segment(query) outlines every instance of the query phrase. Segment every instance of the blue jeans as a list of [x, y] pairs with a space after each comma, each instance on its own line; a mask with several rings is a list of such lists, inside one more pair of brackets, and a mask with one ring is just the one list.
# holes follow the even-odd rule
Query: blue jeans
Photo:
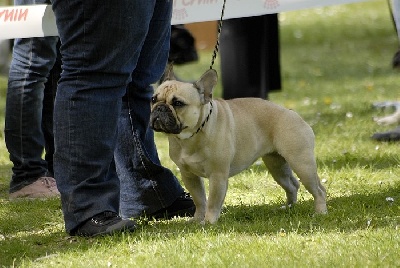
[[[18, 39], [14, 40], [13, 56], [10, 68], [6, 101], [5, 128], [5, 142], [10, 155], [10, 159], [13, 163], [13, 173], [10, 184], [10, 192], [14, 192], [32, 183], [40, 177], [47, 175], [52, 175], [52, 163], [42, 159], [42, 154], [46, 145], [46, 159], [51, 161], [53, 148], [52, 123], [52, 113], [45, 109], [52, 109], [52, 87], [45, 85], [48, 75], [54, 64], [56, 59], [56, 45], [58, 41], [58, 37], [46, 37], [44, 38], [34, 38]], [[15, 0], [15, 5], [32, 4], [43, 4], [49, 2], [44, 0], [40, 1], [26, 0]], [[47, 107], [49, 102], [50, 107]]]
[[[172, 1], [164, 0], [124, 0], [99, 2], [95, 0], [53, 0], [53, 8], [62, 45], [63, 72], [60, 79], [54, 109], [54, 129], [55, 141], [54, 172], [61, 198], [66, 230], [69, 234], [81, 224], [96, 214], [106, 211], [119, 212], [120, 185], [115, 166], [122, 178], [125, 167], [129, 173], [139, 158], [128, 153], [130, 149], [140, 150], [145, 147], [128, 148], [123, 145], [117, 146], [117, 137], [129, 127], [130, 134], [123, 140], [128, 147], [137, 145], [136, 136], [142, 136], [144, 145], [152, 134], [147, 129], [147, 119], [130, 116], [127, 111], [147, 111], [149, 106], [149, 86], [160, 78], [168, 57]], [[144, 173], [135, 172], [142, 175], [137, 181], [144, 179], [158, 179], [161, 185], [164, 179], [154, 174], [161, 174], [153, 148], [151, 153], [147, 152], [148, 158], [154, 162], [150, 165], [143, 164]], [[131, 102], [135, 107], [128, 108], [125, 95], [133, 90], [146, 101]], [[164, 206], [172, 203], [180, 193], [175, 192], [175, 197], [167, 192], [165, 197], [156, 201]], [[131, 216], [141, 208], [122, 207], [121, 213]], [[136, 199], [133, 195], [129, 197], [129, 191], [122, 191], [122, 202]], [[172, 192], [177, 190], [182, 191], [175, 178], [171, 176], [175, 184], [168, 189]], [[123, 164], [119, 163], [120, 159], [130, 161]], [[151, 186], [156, 181], [148, 182]]]
[[129, 85], [127, 95], [123, 98], [122, 111], [119, 119], [118, 128], [119, 133], [118, 136], [117, 146], [114, 154], [117, 172], [121, 183], [120, 196], [120, 215], [124, 218], [136, 217], [144, 214], [149, 215], [162, 208], [169, 206], [177, 197], [183, 193], [183, 189], [170, 170], [163, 167], [160, 162], [154, 141], [154, 133], [149, 127], [150, 105], [150, 101], [153, 91], [152, 87], [141, 89], [136, 88]]

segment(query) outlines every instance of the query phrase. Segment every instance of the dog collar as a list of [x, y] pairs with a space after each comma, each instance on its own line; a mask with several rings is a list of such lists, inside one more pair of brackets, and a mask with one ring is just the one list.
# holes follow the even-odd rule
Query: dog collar
[[213, 109], [213, 105], [212, 101], [210, 101], [210, 105], [211, 105], [209, 113], [206, 118], [197, 130], [197, 131], [192, 134], [189, 138], [193, 137], [196, 134], [201, 131], [204, 126], [208, 121], [212, 113]]

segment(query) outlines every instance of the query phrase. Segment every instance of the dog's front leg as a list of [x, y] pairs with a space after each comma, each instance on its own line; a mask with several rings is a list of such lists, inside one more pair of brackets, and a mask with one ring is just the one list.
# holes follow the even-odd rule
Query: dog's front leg
[[203, 179], [200, 177], [193, 174], [189, 172], [182, 171], [182, 169], [181, 168], [182, 182], [183, 180], [185, 186], [189, 192], [192, 196], [196, 207], [195, 213], [193, 219], [193, 221], [204, 223], [204, 221], [206, 210], [206, 202], [207, 202]]
[[228, 175], [223, 174], [214, 175], [210, 176], [209, 181], [209, 194], [206, 213], [205, 218], [205, 222], [208, 222], [212, 224], [216, 222], [219, 218], [224, 201], [226, 194], [228, 186]]

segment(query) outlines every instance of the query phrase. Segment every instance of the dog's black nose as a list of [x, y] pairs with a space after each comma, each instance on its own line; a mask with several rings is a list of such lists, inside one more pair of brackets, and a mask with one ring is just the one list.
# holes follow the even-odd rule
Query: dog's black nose
[[165, 104], [158, 104], [153, 111], [155, 111], [159, 113], [161, 113], [170, 112], [170, 108]]
[[181, 128], [179, 124], [178, 124], [173, 112], [166, 104], [157, 104], [153, 109], [150, 115], [150, 127], [155, 131], [175, 134], [179, 134], [181, 130]]

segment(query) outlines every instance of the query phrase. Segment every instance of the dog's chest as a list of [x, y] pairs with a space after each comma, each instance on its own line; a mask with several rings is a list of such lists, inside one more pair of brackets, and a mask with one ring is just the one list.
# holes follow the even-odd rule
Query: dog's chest
[[188, 152], [184, 150], [179, 150], [174, 153], [174, 156], [171, 155], [172, 160], [177, 164], [179, 168], [197, 175], [198, 176], [207, 177], [207, 165], [206, 167], [207, 160], [204, 154], [200, 152], [192, 152], [194, 151]]

